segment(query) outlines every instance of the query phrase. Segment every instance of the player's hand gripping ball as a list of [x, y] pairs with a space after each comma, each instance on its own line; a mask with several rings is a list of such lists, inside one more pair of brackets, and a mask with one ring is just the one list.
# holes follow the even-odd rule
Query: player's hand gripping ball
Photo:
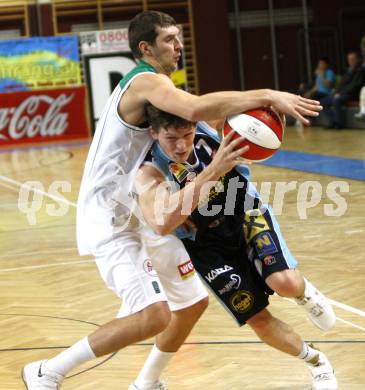
[[265, 160], [272, 156], [280, 147], [283, 137], [285, 125], [285, 116], [268, 107], [262, 107], [256, 109], [244, 112], [244, 113], [227, 117], [224, 123], [223, 130], [223, 136], [227, 135], [232, 129], [235, 133], [233, 139], [243, 136], [245, 139], [239, 147], [249, 145], [249, 150], [240, 156], [247, 160], [256, 162]]

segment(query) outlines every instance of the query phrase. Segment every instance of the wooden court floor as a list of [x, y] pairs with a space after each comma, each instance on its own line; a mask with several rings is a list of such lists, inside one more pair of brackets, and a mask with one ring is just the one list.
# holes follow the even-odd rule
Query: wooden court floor
[[[29, 361], [51, 357], [113, 317], [120, 306], [118, 299], [104, 287], [91, 257], [78, 257], [75, 239], [75, 208], [87, 145], [57, 147], [0, 152], [0, 390], [24, 389], [20, 376], [21, 367]], [[272, 202], [276, 184], [293, 182], [294, 188], [286, 193], [278, 219], [289, 247], [298, 259], [301, 271], [333, 301], [338, 321], [334, 330], [324, 333], [312, 326], [301, 309], [289, 300], [274, 296], [269, 307], [273, 314], [290, 324], [306, 340], [312, 341], [327, 354], [336, 370], [340, 390], [365, 390], [365, 181], [261, 165], [252, 166], [253, 182], [272, 183], [271, 192], [267, 191]], [[192, 390], [206, 389], [211, 390], [310, 390], [310, 373], [302, 362], [276, 351], [261, 343], [247, 326], [239, 328], [212, 297], [209, 307], [184, 346], [171, 362], [164, 375], [171, 389]], [[106, 360], [102, 359], [87, 364], [64, 381], [62, 389], [93, 390], [125, 390], [140, 368], [153, 340], [129, 347]], [[288, 128], [283, 148], [292, 151], [298, 150], [315, 154], [365, 161], [365, 130], [351, 130], [332, 132], [314, 128], [298, 132], [293, 128]], [[331, 189], [336, 181], [342, 181], [341, 188], [349, 191], [338, 192], [345, 208], [340, 216], [329, 216], [337, 204]], [[309, 208], [307, 202], [310, 196], [314, 205]], [[37, 188], [36, 194], [29, 191], [32, 186]], [[306, 188], [316, 189], [306, 193]], [[269, 189], [265, 183], [261, 189]], [[311, 187], [311, 182], [320, 183]]]

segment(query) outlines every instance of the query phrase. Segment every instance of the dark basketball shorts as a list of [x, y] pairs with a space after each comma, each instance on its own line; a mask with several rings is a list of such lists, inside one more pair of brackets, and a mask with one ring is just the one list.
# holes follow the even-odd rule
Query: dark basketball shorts
[[197, 242], [186, 239], [183, 242], [197, 271], [213, 293], [227, 310], [236, 320], [242, 326], [247, 320], [269, 305], [269, 296], [274, 292], [265, 284], [265, 279], [271, 274], [296, 267], [297, 263], [287, 247], [277, 222], [270, 209], [246, 211], [242, 230], [237, 239], [237, 246], [229, 245], [212, 231], [206, 235], [204, 241]]
[[197, 271], [203, 280], [220, 302], [240, 325], [245, 324], [247, 320], [265, 308], [269, 303], [268, 298], [269, 290], [256, 270], [248, 260], [244, 251], [230, 250], [212, 245], [201, 247], [189, 240], [183, 240], [185, 246]]

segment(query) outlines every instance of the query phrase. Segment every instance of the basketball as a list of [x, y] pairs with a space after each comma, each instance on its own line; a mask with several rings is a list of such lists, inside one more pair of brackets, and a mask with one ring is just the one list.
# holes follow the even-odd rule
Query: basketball
[[260, 108], [244, 112], [244, 113], [227, 117], [224, 123], [223, 130], [223, 136], [227, 135], [232, 129], [235, 133], [233, 139], [243, 136], [245, 139], [239, 147], [249, 145], [249, 150], [242, 155], [244, 159], [257, 162], [266, 160], [270, 157], [280, 148], [283, 136], [285, 125], [285, 116], [279, 114], [271, 108], [265, 107]]

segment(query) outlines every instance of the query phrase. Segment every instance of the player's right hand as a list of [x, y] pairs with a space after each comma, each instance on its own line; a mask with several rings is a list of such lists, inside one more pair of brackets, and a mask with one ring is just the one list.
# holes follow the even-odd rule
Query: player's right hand
[[245, 163], [249, 163], [241, 156], [249, 150], [249, 146], [240, 146], [245, 139], [244, 137], [233, 139], [235, 132], [231, 131], [223, 138], [221, 143], [208, 168], [216, 170], [214, 171], [221, 176], [233, 169], [236, 166]]

